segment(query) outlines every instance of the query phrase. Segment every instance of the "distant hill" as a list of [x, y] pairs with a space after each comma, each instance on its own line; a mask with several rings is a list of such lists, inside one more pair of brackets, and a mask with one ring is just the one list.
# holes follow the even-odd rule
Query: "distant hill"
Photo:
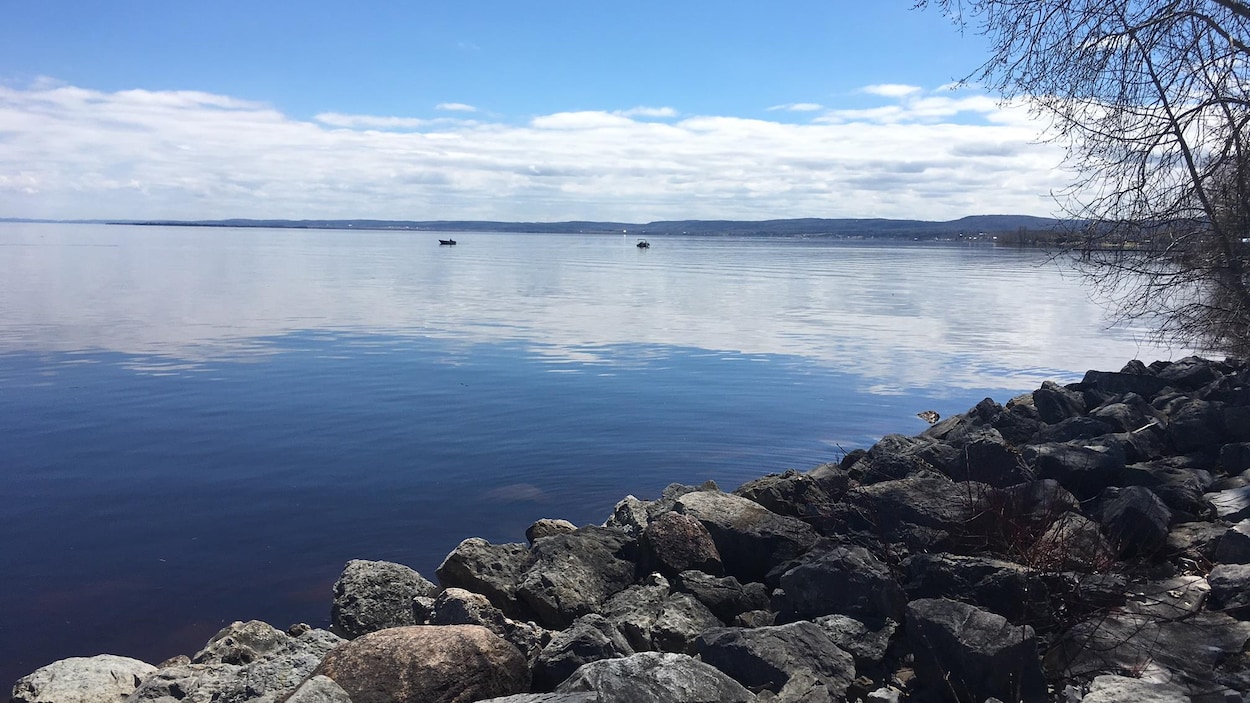
[[393, 230], [457, 232], [575, 233], [625, 233], [640, 236], [689, 235], [714, 236], [765, 236], [853, 238], [945, 238], [949, 237], [1044, 232], [1060, 229], [1065, 220], [1015, 215], [982, 215], [941, 222], [917, 220], [808, 218], [755, 221], [711, 220], [686, 220], [637, 223], [588, 221], [535, 222], [466, 221], [458, 220], [412, 221], [359, 219], [333, 220], [235, 219], [188, 221], [114, 221], [119, 224], [178, 226]]

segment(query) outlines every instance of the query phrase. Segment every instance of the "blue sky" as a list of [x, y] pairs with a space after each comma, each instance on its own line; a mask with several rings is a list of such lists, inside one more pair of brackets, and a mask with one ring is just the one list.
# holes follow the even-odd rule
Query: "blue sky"
[[197, 3], [144, 1], [10, 2], [0, 25], [0, 216], [182, 218], [269, 217], [645, 221], [676, 218], [879, 217], [949, 218], [986, 213], [1052, 214], [1051, 193], [1067, 184], [1055, 146], [1036, 143], [1039, 128], [1019, 106], [1002, 105], [974, 87], [951, 91], [948, 84], [974, 71], [986, 55], [982, 38], [961, 33], [937, 13], [910, 10], [911, 0], [843, 1], [586, 3], [561, 1], [432, 3], [283, 1]]

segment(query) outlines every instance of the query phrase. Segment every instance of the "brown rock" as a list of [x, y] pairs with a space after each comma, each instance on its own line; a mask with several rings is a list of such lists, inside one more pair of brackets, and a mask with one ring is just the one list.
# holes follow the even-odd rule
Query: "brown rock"
[[410, 626], [386, 629], [362, 636], [331, 651], [313, 673], [330, 678], [349, 694], [353, 703], [464, 703], [523, 692], [528, 688], [529, 676], [526, 659], [516, 648], [482, 626], [472, 625]]
[[719, 553], [710, 533], [699, 520], [687, 515], [669, 512], [652, 521], [643, 532], [644, 553], [653, 563], [647, 565], [669, 576], [675, 576], [683, 571], [693, 569], [717, 576], [723, 575], [724, 570]]

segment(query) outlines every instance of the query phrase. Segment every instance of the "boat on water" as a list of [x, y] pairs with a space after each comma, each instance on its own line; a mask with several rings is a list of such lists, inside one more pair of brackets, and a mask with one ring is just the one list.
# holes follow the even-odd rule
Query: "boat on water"
[[439, 243], [441, 245], [456, 245], [456, 241], [453, 239], [449, 239], [445, 240], [440, 238]]
[[642, 249], [646, 249], [650, 248], [650, 244], [647, 240], [643, 239], [644, 240], [639, 240], [637, 244], [636, 243], [637, 248]]

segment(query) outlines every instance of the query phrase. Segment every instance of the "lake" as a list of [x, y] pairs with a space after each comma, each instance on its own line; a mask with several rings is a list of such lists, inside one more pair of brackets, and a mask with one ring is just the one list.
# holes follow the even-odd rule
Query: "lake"
[[0, 223], [0, 495], [0, 528], [7, 597], [0, 603], [0, 683], [60, 658], [111, 653], [157, 662], [196, 649], [232, 619], [328, 625], [332, 583], [349, 558], [385, 559], [408, 564], [428, 577], [461, 538], [524, 542], [524, 528], [541, 516], [599, 524], [626, 493], [653, 499], [667, 483], [715, 480], [726, 491], [764, 473], [815, 467], [891, 432], [922, 432], [919, 411], [963, 412], [987, 395], [1002, 402], [1047, 380], [1074, 381], [1088, 368], [1117, 370], [1128, 360], [1181, 356], [1146, 344], [1142, 329], [1110, 329], [1078, 280], [1037, 251], [954, 244], [884, 244], [806, 239], [663, 237], [640, 251], [633, 236], [457, 233], [455, 247], [437, 245], [437, 233]]

